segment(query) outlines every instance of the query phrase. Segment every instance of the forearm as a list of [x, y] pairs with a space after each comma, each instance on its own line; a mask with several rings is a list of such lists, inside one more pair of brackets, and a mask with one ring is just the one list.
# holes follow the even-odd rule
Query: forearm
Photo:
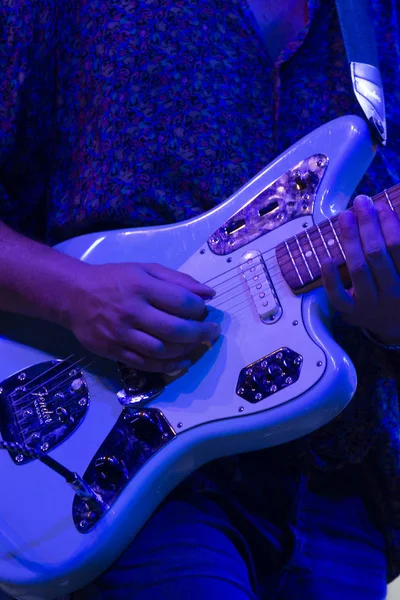
[[79, 282], [82, 272], [88, 266], [80, 261], [65, 255], [45, 245], [34, 241], [19, 234], [0, 222], [0, 310], [8, 311], [45, 319], [66, 326], [68, 321], [67, 306], [74, 294], [79, 298]]

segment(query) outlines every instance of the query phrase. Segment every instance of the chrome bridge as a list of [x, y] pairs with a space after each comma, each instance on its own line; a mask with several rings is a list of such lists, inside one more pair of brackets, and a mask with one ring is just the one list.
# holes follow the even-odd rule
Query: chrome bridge
[[250, 295], [260, 318], [265, 323], [275, 323], [282, 314], [282, 309], [267, 270], [262, 254], [255, 249], [244, 254], [240, 267]]
[[[89, 390], [84, 376], [80, 368], [69, 362], [58, 360], [54, 360], [37, 364], [19, 371], [0, 383], [0, 431], [3, 441], [23, 444], [28, 447], [45, 452], [49, 451], [57, 446], [73, 433], [83, 419], [88, 409], [89, 401]], [[9, 450], [9, 454], [15, 464], [22, 465], [34, 460], [14, 450]]]

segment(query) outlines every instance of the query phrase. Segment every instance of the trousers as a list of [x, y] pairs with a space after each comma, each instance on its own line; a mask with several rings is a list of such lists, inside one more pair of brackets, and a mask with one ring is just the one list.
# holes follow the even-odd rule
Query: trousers
[[335, 477], [320, 489], [310, 489], [308, 476], [278, 467], [261, 470], [254, 468], [251, 453], [246, 459], [244, 480], [234, 493], [199, 492], [182, 486], [167, 498], [116, 563], [95, 582], [73, 595], [73, 600], [217, 600], [225, 598], [232, 600], [378, 600], [386, 598], [386, 562], [384, 537], [369, 517], [356, 485], [347, 484], [355, 479], [351, 473], [346, 479]]

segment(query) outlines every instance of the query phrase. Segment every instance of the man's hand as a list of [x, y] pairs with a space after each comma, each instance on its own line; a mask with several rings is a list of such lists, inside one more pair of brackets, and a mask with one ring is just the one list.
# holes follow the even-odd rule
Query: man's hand
[[381, 342], [387, 344], [400, 344], [400, 221], [387, 202], [381, 201], [374, 205], [368, 196], [358, 196], [354, 202], [354, 213], [345, 210], [339, 217], [340, 239], [346, 258], [346, 264], [353, 286], [348, 290], [344, 289], [338, 270], [333, 261], [326, 261], [322, 266], [322, 277], [325, 289], [332, 304], [341, 314], [345, 321], [368, 330]]
[[88, 265], [80, 275], [80, 292], [77, 298], [75, 293], [66, 304], [65, 324], [85, 347], [95, 353], [108, 358], [121, 361], [127, 365], [141, 370], [157, 372], [173, 372], [188, 367], [191, 363], [185, 359], [190, 351], [201, 343], [216, 339], [221, 331], [217, 324], [203, 321], [206, 314], [205, 299], [213, 297], [214, 291], [187, 275], [156, 264], [122, 263], [120, 264]]

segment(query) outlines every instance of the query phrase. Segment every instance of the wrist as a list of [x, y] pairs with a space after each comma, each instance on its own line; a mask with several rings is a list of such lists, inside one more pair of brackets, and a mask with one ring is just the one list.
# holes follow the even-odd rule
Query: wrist
[[76, 312], [82, 303], [84, 284], [88, 276], [87, 272], [92, 266], [82, 261], [63, 255], [63, 259], [60, 262], [61, 269], [54, 276], [52, 288], [46, 308], [46, 313], [45, 318], [66, 328], [71, 330]]

